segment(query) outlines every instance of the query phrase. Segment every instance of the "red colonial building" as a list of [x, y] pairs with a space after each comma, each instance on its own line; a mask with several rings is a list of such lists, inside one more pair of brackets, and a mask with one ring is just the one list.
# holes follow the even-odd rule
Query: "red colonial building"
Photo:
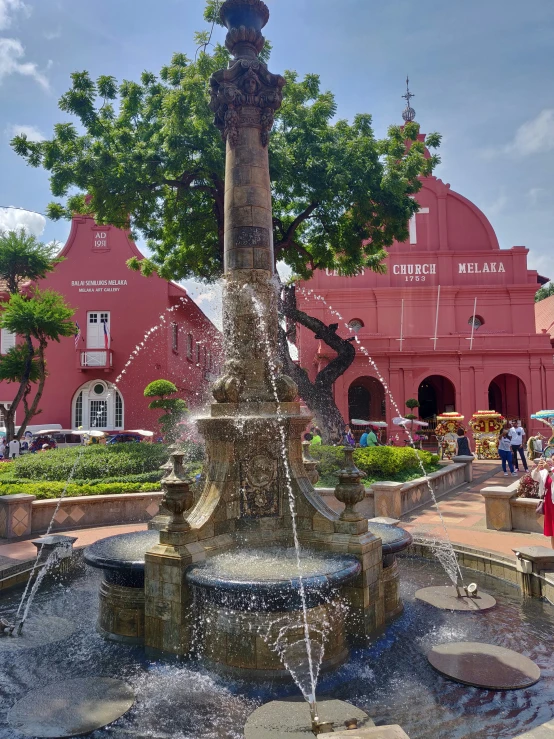
[[[52, 289], [64, 295], [68, 304], [76, 310], [74, 318], [80, 329], [80, 335], [49, 344], [46, 355], [49, 374], [40, 407], [43, 411], [30, 422], [45, 427], [58, 422], [63, 428], [136, 429], [155, 429], [160, 411], [150, 411], [143, 390], [150, 381], [162, 378], [173, 382], [190, 408], [198, 407], [204, 400], [211, 380], [215, 377], [220, 354], [220, 333], [188, 295], [183, 287], [154, 275], [148, 279], [126, 267], [127, 259], [142, 256], [127, 231], [108, 226], [97, 226], [92, 218], [76, 216], [73, 220], [69, 238], [60, 255], [64, 260], [39, 284], [42, 289]], [[9, 401], [15, 394], [15, 386], [0, 382], [0, 400]], [[13, 338], [2, 332], [2, 352], [13, 343]], [[22, 411], [16, 413], [16, 424], [22, 420]]]
[[[298, 307], [328, 323], [336, 323], [340, 314], [340, 334], [345, 337], [354, 335], [376, 363], [377, 371], [358, 346], [355, 361], [335, 385], [335, 399], [344, 419], [385, 420], [392, 431], [391, 419], [398, 414], [382, 384], [387, 384], [402, 414], [408, 412], [404, 402], [411, 397], [420, 400], [419, 417], [431, 420], [441, 412], [456, 411], [465, 415], [465, 424], [476, 410], [494, 409], [511, 418], [521, 417], [529, 430], [542, 427], [529, 419], [530, 413], [554, 407], [554, 351], [545, 324], [536, 328], [534, 294], [546, 280], [527, 267], [528, 249], [521, 245], [501, 250], [492, 226], [484, 213], [474, 204], [436, 177], [427, 177], [417, 197], [420, 209], [410, 222], [408, 241], [390, 247], [386, 275], [369, 271], [350, 278], [320, 271], [297, 289]], [[313, 375], [329, 362], [334, 353], [308, 330], [298, 326], [299, 363]]]

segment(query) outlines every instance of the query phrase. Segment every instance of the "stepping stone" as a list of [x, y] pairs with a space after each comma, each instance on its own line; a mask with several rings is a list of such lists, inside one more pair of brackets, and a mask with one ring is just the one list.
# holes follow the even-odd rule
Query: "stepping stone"
[[479, 590], [476, 597], [458, 597], [455, 586], [433, 586], [418, 590], [415, 594], [416, 598], [440, 609], [473, 612], [477, 612], [487, 610], [493, 608], [496, 604], [496, 600], [490, 595]]
[[[284, 739], [309, 739], [313, 737], [311, 730], [311, 719], [308, 703], [302, 698], [272, 701], [263, 705], [251, 714], [246, 723], [244, 731], [245, 739]], [[354, 718], [358, 719], [358, 727], [362, 729], [374, 727], [374, 722], [362, 711], [351, 704], [340, 700], [322, 700], [317, 702], [319, 719], [333, 723], [333, 728], [338, 732], [345, 728], [345, 721]], [[356, 739], [356, 733], [363, 737], [362, 731], [352, 730], [344, 734], [352, 739]], [[327, 734], [330, 738], [338, 734]], [[382, 739], [389, 739], [386, 735]], [[391, 739], [397, 739], [392, 735]]]
[[541, 675], [539, 667], [530, 659], [512, 650], [484, 643], [464, 642], [455, 642], [435, 646], [429, 651], [428, 658], [431, 665], [442, 674], [455, 681], [472, 686], [495, 690], [506, 690], [519, 689], [531, 686], [539, 680]]
[[134, 703], [135, 698], [133, 690], [124, 682], [110, 678], [92, 677], [60, 681], [46, 685], [37, 690], [29, 692], [9, 710], [7, 718], [10, 726], [25, 736], [38, 738], [71, 737], [89, 733], [110, 724], [128, 711]]

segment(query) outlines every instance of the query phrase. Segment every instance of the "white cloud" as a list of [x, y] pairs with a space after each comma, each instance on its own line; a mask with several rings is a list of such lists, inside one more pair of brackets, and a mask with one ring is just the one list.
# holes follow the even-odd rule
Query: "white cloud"
[[42, 133], [39, 129], [31, 125], [16, 125], [9, 126], [8, 131], [8, 136], [11, 138], [15, 136], [22, 135], [26, 135], [29, 140], [35, 142], [39, 142], [44, 141], [46, 137]]
[[16, 12], [23, 11], [28, 15], [30, 11], [29, 7], [21, 0], [0, 0], [0, 30], [10, 27], [12, 22], [12, 17]]
[[49, 90], [49, 82], [45, 75], [40, 71], [36, 63], [30, 62], [22, 62], [21, 60], [25, 55], [24, 47], [18, 39], [4, 38], [0, 38], [0, 84], [4, 78], [12, 74], [18, 74], [32, 78], [45, 90]]
[[519, 126], [512, 141], [504, 146], [486, 148], [480, 152], [485, 159], [491, 159], [499, 155], [507, 154], [514, 156], [523, 156], [543, 153], [554, 150], [554, 139], [552, 132], [554, 125], [554, 109], [543, 109], [536, 117], [525, 122]]
[[534, 118], [524, 123], [518, 128], [513, 142], [506, 147], [507, 151], [521, 156], [540, 153], [554, 149], [554, 139], [552, 135], [552, 131], [554, 126], [554, 109], [544, 109]]
[[61, 28], [56, 29], [58, 30], [52, 31], [45, 31], [43, 34], [44, 38], [49, 41], [55, 40], [61, 37], [62, 33]]
[[46, 224], [46, 218], [40, 214], [23, 210], [19, 210], [14, 208], [0, 207], [0, 231], [14, 231], [22, 228], [29, 233], [38, 237], [44, 232]]
[[527, 197], [528, 197], [532, 204], [537, 205], [538, 201], [542, 199], [544, 193], [546, 193], [546, 189], [541, 187], [535, 187], [530, 189], [527, 193]]

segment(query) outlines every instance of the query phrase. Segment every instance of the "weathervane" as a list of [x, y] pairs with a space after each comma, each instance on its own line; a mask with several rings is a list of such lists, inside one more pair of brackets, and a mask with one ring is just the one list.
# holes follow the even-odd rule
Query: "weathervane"
[[415, 95], [410, 92], [409, 87], [409, 78], [407, 75], [406, 81], [407, 93], [400, 97], [406, 98], [407, 103], [406, 107], [402, 113], [402, 116], [405, 122], [410, 122], [414, 120], [416, 115], [416, 111], [410, 106], [410, 101]]

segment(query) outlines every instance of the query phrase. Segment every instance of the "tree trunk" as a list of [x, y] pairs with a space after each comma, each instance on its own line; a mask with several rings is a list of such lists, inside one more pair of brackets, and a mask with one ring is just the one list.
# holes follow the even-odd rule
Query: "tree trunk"
[[352, 343], [353, 339], [344, 339], [337, 335], [338, 324], [327, 325], [318, 319], [310, 316], [297, 308], [294, 287], [283, 287], [280, 305], [280, 312], [290, 323], [299, 323], [314, 332], [315, 336], [324, 342], [338, 354], [330, 363], [319, 372], [312, 383], [307, 372], [291, 359], [286, 332], [280, 328], [280, 354], [286, 373], [294, 379], [298, 386], [300, 396], [314, 414], [325, 443], [337, 443], [341, 441], [345, 422], [334, 400], [333, 387], [337, 379], [350, 367], [355, 357], [355, 349]]
[[39, 380], [36, 393], [29, 408], [27, 405], [27, 399], [30, 389], [29, 387], [24, 395], [24, 400], [25, 416], [23, 422], [18, 430], [16, 438], [20, 441], [25, 432], [27, 426], [30, 420], [42, 411], [38, 410], [38, 405], [42, 397], [47, 374], [46, 370], [45, 351], [47, 345], [45, 341], [40, 341], [37, 356], [39, 372]]
[[[5, 442], [5, 458], [9, 458], [9, 442], [16, 437], [15, 428], [15, 415], [20, 402], [25, 395], [28, 394], [27, 388], [29, 384], [29, 379], [31, 374], [34, 349], [31, 337], [27, 335], [24, 338], [28, 348], [28, 354], [23, 375], [17, 392], [8, 409], [3, 405], [0, 406], [4, 415], [6, 431]], [[20, 438], [18, 434], [17, 438]]]

